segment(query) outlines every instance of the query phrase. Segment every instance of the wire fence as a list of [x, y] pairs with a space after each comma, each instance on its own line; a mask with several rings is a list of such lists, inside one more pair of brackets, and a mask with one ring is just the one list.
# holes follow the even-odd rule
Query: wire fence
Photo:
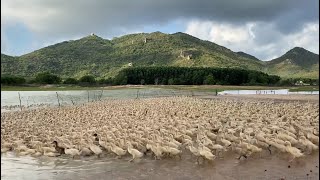
[[148, 98], [161, 97], [184, 96], [194, 97], [205, 96], [213, 96], [217, 95], [217, 92], [211, 92], [183, 90], [159, 89], [131, 89], [129, 90], [101, 90], [79, 91], [46, 91], [27, 93], [29, 92], [10, 92], [5, 99], [2, 99], [1, 104], [1, 109], [5, 110], [28, 109], [40, 107], [53, 106], [58, 106], [58, 107], [70, 105], [77, 105], [86, 103], [91, 102], [107, 100], [124, 99], [137, 99]]

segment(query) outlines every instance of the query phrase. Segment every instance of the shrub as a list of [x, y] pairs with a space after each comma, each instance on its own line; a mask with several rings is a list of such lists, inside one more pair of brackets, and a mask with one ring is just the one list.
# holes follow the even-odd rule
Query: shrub
[[35, 78], [35, 82], [37, 83], [44, 84], [59, 84], [61, 82], [61, 78], [56, 75], [51, 74], [48, 72], [41, 72], [43, 73], [38, 73]]
[[5, 77], [1, 77], [1, 84], [8, 85], [20, 85], [25, 83], [26, 81], [26, 79], [22, 77], [12, 76], [3, 76]]
[[93, 76], [89, 75], [86, 75], [84, 76], [79, 79], [79, 83], [84, 84], [95, 84], [96, 82], [95, 78]]
[[78, 82], [78, 80], [74, 78], [68, 78], [64, 80], [63, 84], [77, 84]]

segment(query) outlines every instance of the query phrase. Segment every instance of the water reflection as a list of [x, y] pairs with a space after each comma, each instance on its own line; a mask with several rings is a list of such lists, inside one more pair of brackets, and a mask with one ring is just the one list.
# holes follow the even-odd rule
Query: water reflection
[[201, 165], [195, 164], [196, 160], [189, 154], [184, 154], [182, 160], [166, 159], [158, 161], [148, 158], [142, 159], [140, 162], [128, 163], [129, 157], [122, 159], [117, 159], [109, 157], [98, 159], [95, 157], [83, 158], [74, 160], [66, 158], [53, 158], [45, 157], [35, 158], [27, 156], [21, 157], [16, 157], [11, 153], [1, 155], [1, 179], [31, 179], [58, 179], [151, 179], [235, 179], [265, 179], [265, 180], [285, 178], [286, 179], [319, 179], [319, 152], [315, 152], [313, 155], [309, 155], [304, 158], [289, 164], [287, 160], [281, 155], [254, 157], [252, 159], [241, 161], [236, 160], [234, 155], [230, 154], [225, 155], [225, 159], [217, 159], [212, 163], [205, 163]]

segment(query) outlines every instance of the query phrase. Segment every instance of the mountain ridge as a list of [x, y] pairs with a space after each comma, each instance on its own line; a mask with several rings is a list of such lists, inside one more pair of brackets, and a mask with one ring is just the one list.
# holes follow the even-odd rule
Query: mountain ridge
[[[319, 78], [319, 55], [311, 52], [301, 47], [294, 47], [281, 56], [279, 57], [266, 62], [269, 74], [273, 74], [277, 73], [277, 75], [283, 76], [285, 75], [290, 77], [291, 76], [310, 77]], [[303, 74], [300, 72], [304, 72]]]
[[[171, 34], [162, 33], [157, 31], [152, 33], [143, 33], [129, 34], [111, 39], [104, 39], [96, 35], [91, 35], [75, 40], [65, 41], [42, 48], [20, 56], [9, 56], [1, 53], [1, 74], [15, 74], [30, 77], [39, 72], [45, 71], [49, 71], [63, 77], [79, 77], [88, 74], [101, 77], [110, 77], [114, 76], [122, 69], [127, 67], [131, 62], [135, 66], [170, 66], [193, 67], [234, 67], [246, 69], [257, 70], [272, 74], [279, 75], [283, 77], [292, 76], [289, 72], [291, 68], [295, 69], [296, 74], [303, 76], [317, 77], [319, 70], [314, 67], [319, 67], [319, 56], [302, 48], [294, 48], [278, 58], [268, 61], [262, 61], [252, 55], [242, 52], [236, 52], [212, 42], [203, 40], [185, 33], [179, 32]], [[294, 60], [292, 64], [283, 63], [283, 58], [289, 58]], [[276, 71], [279, 66], [281, 70], [285, 69], [287, 73]], [[307, 56], [309, 62], [305, 63], [302, 59]]]

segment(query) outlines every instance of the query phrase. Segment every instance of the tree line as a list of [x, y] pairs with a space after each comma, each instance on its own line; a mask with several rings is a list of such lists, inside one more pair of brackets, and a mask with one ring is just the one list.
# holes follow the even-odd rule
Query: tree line
[[1, 78], [1, 84], [4, 85], [13, 85], [34, 84], [64, 84], [77, 85], [81, 85], [85, 86], [88, 85], [103, 84], [111, 84], [111, 81], [108, 83], [109, 78], [108, 80], [104, 79], [96, 80], [95, 76], [89, 75], [85, 75], [78, 79], [74, 78], [69, 78], [63, 79], [60, 77], [56, 75], [52, 74], [48, 72], [41, 72], [43, 73], [38, 73], [35, 77], [29, 80], [26, 80], [26, 79], [22, 77], [14, 76], [2, 75]]
[[216, 84], [221, 85], [274, 85], [279, 82], [280, 78], [279, 76], [271, 75], [258, 71], [249, 70], [234, 68], [222, 68], [200, 67], [138, 67], [131, 68], [123, 69], [115, 78], [115, 84], [151, 84], [174, 85], [205, 85], [203, 84], [212, 85]]
[[259, 71], [231, 68], [187, 67], [132, 67], [121, 70], [114, 78], [100, 79], [91, 75], [85, 75], [78, 79], [70, 78], [63, 79], [56, 75], [46, 72], [39, 73], [33, 78], [27, 81], [26, 78], [14, 76], [1, 76], [1, 85], [12, 85], [35, 84], [64, 84], [88, 86], [91, 85], [124, 85], [128, 84], [171, 85], [242, 85], [295, 85], [296, 82], [300, 81], [312, 85], [319, 85], [319, 80], [317, 79], [300, 78], [290, 79], [282, 79], [278, 76], [274, 75], [269, 75]]

